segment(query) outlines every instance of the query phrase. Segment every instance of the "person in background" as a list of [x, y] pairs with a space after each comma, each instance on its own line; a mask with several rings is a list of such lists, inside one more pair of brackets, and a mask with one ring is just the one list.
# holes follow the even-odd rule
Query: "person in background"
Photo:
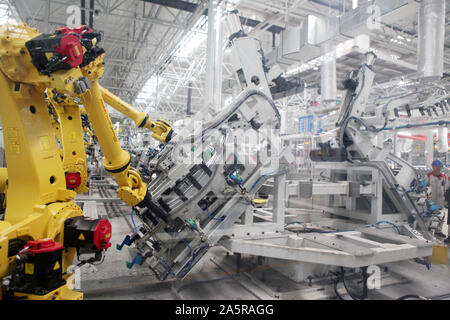
[[[442, 172], [443, 168], [443, 163], [439, 160], [434, 160], [432, 163], [432, 171], [426, 175], [426, 179], [428, 184], [431, 188], [431, 198], [432, 202], [436, 204], [445, 208], [446, 194], [448, 187], [449, 182], [446, 175]], [[446, 216], [447, 224], [448, 222], [448, 213]], [[446, 241], [448, 241], [448, 236]]]
[[447, 187], [447, 179], [446, 175], [442, 172], [443, 168], [443, 163], [439, 160], [434, 160], [432, 163], [432, 171], [426, 175], [426, 179], [428, 184], [431, 188], [431, 200], [436, 204], [440, 206], [444, 206], [445, 202], [445, 194]]

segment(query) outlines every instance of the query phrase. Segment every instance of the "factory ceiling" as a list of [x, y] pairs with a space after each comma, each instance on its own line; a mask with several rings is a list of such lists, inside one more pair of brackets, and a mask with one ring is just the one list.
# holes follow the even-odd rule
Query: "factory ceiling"
[[[186, 104], [189, 87], [192, 91], [192, 109], [197, 112], [204, 104], [205, 88], [207, 18], [208, 0], [82, 0], [78, 1], [62, 0], [0, 0], [0, 5], [7, 6], [18, 15], [17, 19], [36, 27], [43, 32], [52, 32], [55, 28], [66, 25], [72, 21], [73, 5], [81, 9], [81, 22], [90, 25], [103, 33], [103, 46], [106, 50], [105, 63], [105, 73], [101, 81], [102, 85], [151, 114], [175, 120], [186, 115]], [[247, 32], [262, 40], [263, 49], [267, 53], [280, 43], [280, 32], [284, 29], [301, 25], [307, 15], [314, 15], [322, 17], [334, 17], [342, 15], [352, 9], [353, 0], [218, 0], [222, 8], [237, 8]], [[408, 65], [417, 65], [417, 14], [412, 14], [392, 23], [383, 25], [381, 29], [371, 32], [371, 47], [383, 51]], [[375, 64], [377, 74], [376, 83], [381, 88], [383, 83], [406, 80], [414, 77], [416, 72], [399, 64], [380, 61]], [[338, 90], [347, 73], [361, 63], [361, 54], [349, 54], [337, 59], [337, 72]], [[320, 73], [316, 66], [295, 75], [302, 78], [312, 89], [320, 83]], [[231, 94], [234, 81], [228, 59], [225, 53], [223, 89], [225, 98]], [[281, 107], [296, 104], [304, 105], [317, 94], [317, 90], [305, 97], [303, 93], [280, 102]], [[448, 75], [450, 70], [450, 23], [446, 20], [446, 30], [444, 64], [444, 73]]]

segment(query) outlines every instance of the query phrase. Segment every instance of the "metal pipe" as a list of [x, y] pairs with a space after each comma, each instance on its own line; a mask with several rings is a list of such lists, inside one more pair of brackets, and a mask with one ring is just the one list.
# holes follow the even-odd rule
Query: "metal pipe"
[[334, 102], [336, 101], [336, 94], [337, 90], [336, 83], [336, 51], [334, 45], [332, 41], [328, 41], [321, 45], [322, 54], [325, 58], [321, 65], [321, 95], [323, 103]]
[[445, 0], [422, 0], [420, 4], [419, 15], [418, 20], [419, 24], [418, 41], [418, 72], [419, 76], [427, 80], [435, 80], [441, 78], [443, 74], [444, 42], [445, 26]]
[[85, 9], [86, 5], [85, 0], [81, 0], [81, 24], [83, 25], [87, 24], [86, 23]]
[[90, 4], [89, 19], [89, 28], [93, 28], [93, 18], [94, 12], [95, 0], [90, 0]]
[[214, 64], [215, 64], [216, 42], [216, 25], [215, 21], [216, 9], [215, 0], [209, 0], [208, 9], [208, 27], [207, 50], [206, 81], [206, 100], [207, 108], [214, 108], [214, 93], [215, 76], [216, 70]]
[[434, 144], [433, 140], [434, 136], [432, 129], [430, 129], [426, 131], [425, 136], [426, 134], [425, 149], [426, 165], [431, 167], [431, 164], [434, 159]]
[[189, 82], [188, 86], [187, 103], [186, 115], [188, 116], [192, 115], [191, 110], [192, 91], [193, 82]]
[[222, 104], [222, 91], [223, 59], [223, 54], [224, 50], [223, 45], [224, 39], [224, 35], [222, 22], [220, 18], [222, 13], [219, 13], [219, 8], [217, 8], [216, 13], [216, 28], [215, 30], [216, 34], [215, 38], [216, 42], [215, 55], [215, 65], [214, 90], [214, 103], [215, 111], [221, 110]]
[[449, 146], [448, 141], [448, 128], [446, 127], [439, 127], [438, 130], [438, 142], [437, 140], [438, 148], [438, 152], [443, 153], [449, 152], [448, 151]]

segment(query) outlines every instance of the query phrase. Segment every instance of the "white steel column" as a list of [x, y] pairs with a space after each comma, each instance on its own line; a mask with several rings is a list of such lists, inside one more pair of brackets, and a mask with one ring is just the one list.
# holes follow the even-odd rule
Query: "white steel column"
[[431, 164], [433, 160], [434, 156], [434, 141], [433, 143], [434, 134], [432, 129], [426, 131], [425, 151], [426, 165], [427, 166], [431, 167]]
[[216, 14], [217, 0], [209, 0], [208, 11], [208, 27], [207, 50], [206, 80], [206, 100], [207, 108], [216, 109], [214, 98], [215, 77], [216, 73], [215, 62], [216, 64], [216, 22]]
[[274, 183], [273, 206], [273, 222], [278, 223], [276, 224], [284, 225], [285, 221], [285, 208], [287, 199], [286, 180], [286, 176], [287, 175], [283, 174], [274, 178]]
[[446, 152], [444, 153], [448, 152], [449, 145], [448, 142], [448, 128], [446, 127], [439, 127], [438, 130], [438, 152], [442, 153]]
[[420, 7], [418, 19], [419, 23], [418, 42], [418, 72], [420, 76], [429, 80], [437, 79], [442, 77], [443, 73], [444, 42], [445, 26], [445, 0], [422, 0], [420, 3]]
[[321, 45], [322, 56], [324, 56], [324, 60], [321, 65], [321, 100], [323, 104], [334, 103], [336, 102], [336, 91], [337, 93], [336, 84], [336, 56], [335, 47], [332, 41], [328, 41]]
[[282, 135], [287, 134], [287, 122], [288, 124], [287, 117], [288, 116], [287, 107], [286, 109], [282, 109], [278, 110], [280, 111], [281, 120], [280, 127], [280, 134]]
[[221, 16], [221, 11], [219, 6], [216, 11], [216, 22], [215, 20], [216, 28], [216, 35], [215, 64], [214, 97], [214, 108], [216, 111], [220, 111], [222, 106], [222, 85], [223, 63], [223, 47], [222, 49], [224, 37], [223, 26]]

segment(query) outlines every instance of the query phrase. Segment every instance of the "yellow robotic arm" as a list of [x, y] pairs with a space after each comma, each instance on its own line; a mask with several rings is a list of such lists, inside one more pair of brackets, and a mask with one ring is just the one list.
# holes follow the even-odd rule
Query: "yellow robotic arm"
[[137, 127], [141, 128], [145, 128], [153, 132], [152, 137], [157, 140], [165, 144], [170, 141], [173, 132], [171, 127], [168, 123], [163, 120], [158, 120], [155, 122], [153, 122], [151, 117], [144, 112], [140, 112], [124, 101], [119, 97], [115, 95], [108, 90], [104, 88], [99, 85], [99, 89], [104, 100], [108, 104], [116, 110], [134, 121]]
[[[5, 131], [4, 136], [7, 170], [0, 170], [0, 190], [4, 191], [7, 184], [7, 201], [4, 219], [0, 223], [0, 279], [3, 285], [0, 297], [38, 299], [82, 299], [82, 293], [71, 291], [66, 283], [68, 267], [79, 250], [95, 253], [94, 261], [99, 261], [103, 251], [110, 247], [111, 225], [106, 219], [84, 219], [82, 211], [73, 201], [77, 193], [67, 185], [66, 173], [73, 168], [66, 165], [78, 165], [74, 170], [82, 170], [84, 153], [80, 116], [80, 107], [70, 99], [79, 98], [83, 103], [104, 155], [103, 165], [114, 176], [119, 186], [118, 196], [130, 206], [152, 206], [151, 197], [139, 174], [130, 167], [130, 154], [121, 148], [106, 108], [103, 96], [114, 106], [133, 119], [138, 126], [150, 129], [158, 140], [165, 143], [170, 139], [172, 131], [169, 125], [163, 121], [152, 122], [150, 118], [138, 112], [115, 96], [105, 93], [97, 82], [103, 73], [103, 50], [95, 45], [102, 35], [84, 26], [75, 29], [58, 28], [53, 35], [39, 34], [37, 30], [24, 25], [0, 27], [0, 88], [3, 104], [0, 110], [0, 117]], [[44, 93], [49, 89], [59, 118], [60, 141], [63, 146], [63, 162], [55, 137], [58, 124], [51, 121]], [[51, 264], [42, 265], [34, 257], [51, 252]], [[40, 282], [36, 282], [35, 271], [42, 267], [50, 275]], [[56, 96], [69, 98], [57, 101]], [[87, 232], [94, 233], [88, 237], [83, 236]]]
[[100, 86], [98, 81], [104, 73], [103, 53], [87, 65], [81, 68], [82, 73], [84, 77], [89, 79], [89, 84], [90, 88], [84, 93], [80, 95], [96, 136], [104, 155], [103, 164], [104, 168], [114, 177], [119, 187], [117, 192], [119, 197], [126, 203], [131, 206], [135, 206], [139, 205], [144, 206], [148, 204], [151, 197], [148, 192], [146, 183], [143, 182], [139, 173], [130, 167], [131, 158], [129, 153], [121, 148], [120, 144], [107, 110], [104, 97], [109, 104], [128, 117], [135, 121], [138, 127], [149, 128], [154, 133], [153, 137], [164, 143], [168, 142], [172, 135], [172, 130], [169, 124], [163, 121], [152, 122], [149, 116], [142, 112], [139, 112], [119, 98]]
[[[0, 190], [4, 191], [7, 184], [7, 198], [4, 218], [0, 222], [0, 280], [2, 284], [0, 298], [39, 299], [81, 299], [84, 294], [71, 290], [67, 284], [68, 278], [67, 269], [73, 262], [75, 254], [82, 248], [84, 252], [95, 252], [95, 259], [100, 258], [103, 251], [110, 246], [111, 224], [105, 219], [84, 219], [82, 210], [73, 201], [77, 193], [67, 188], [64, 169], [44, 93], [47, 88], [53, 88], [59, 92], [73, 97], [83, 93], [88, 89], [89, 80], [83, 76], [79, 67], [85, 59], [82, 53], [80, 39], [72, 33], [59, 30], [52, 35], [42, 35], [25, 24], [19, 25], [6, 25], [0, 27], [0, 88], [2, 99], [0, 110], [0, 116], [3, 128], [7, 169], [0, 169]], [[85, 231], [84, 226], [89, 225], [89, 231]], [[79, 233], [85, 232], [82, 238]]]
[[86, 163], [86, 159], [81, 118], [81, 111], [77, 103], [68, 96], [59, 94], [56, 90], [47, 90], [47, 97], [55, 109], [57, 116], [58, 114], [59, 124], [55, 129], [59, 134], [59, 139], [63, 147], [63, 166], [66, 182], [66, 186], [70, 189], [75, 191], [79, 194], [88, 191], [87, 185], [88, 177]]
[[91, 87], [82, 97], [83, 104], [88, 114], [92, 126], [104, 155], [103, 166], [111, 175], [115, 177], [116, 181], [119, 186], [118, 195], [124, 202], [131, 206], [135, 206], [143, 201], [147, 193], [147, 187], [137, 172], [130, 168], [130, 162], [131, 158], [129, 153], [121, 148], [120, 144], [108, 113], [103, 99], [101, 90], [97, 80], [99, 79], [93, 75], [101, 75], [103, 71], [102, 55], [83, 69], [83, 73], [90, 76], [91, 83]]

